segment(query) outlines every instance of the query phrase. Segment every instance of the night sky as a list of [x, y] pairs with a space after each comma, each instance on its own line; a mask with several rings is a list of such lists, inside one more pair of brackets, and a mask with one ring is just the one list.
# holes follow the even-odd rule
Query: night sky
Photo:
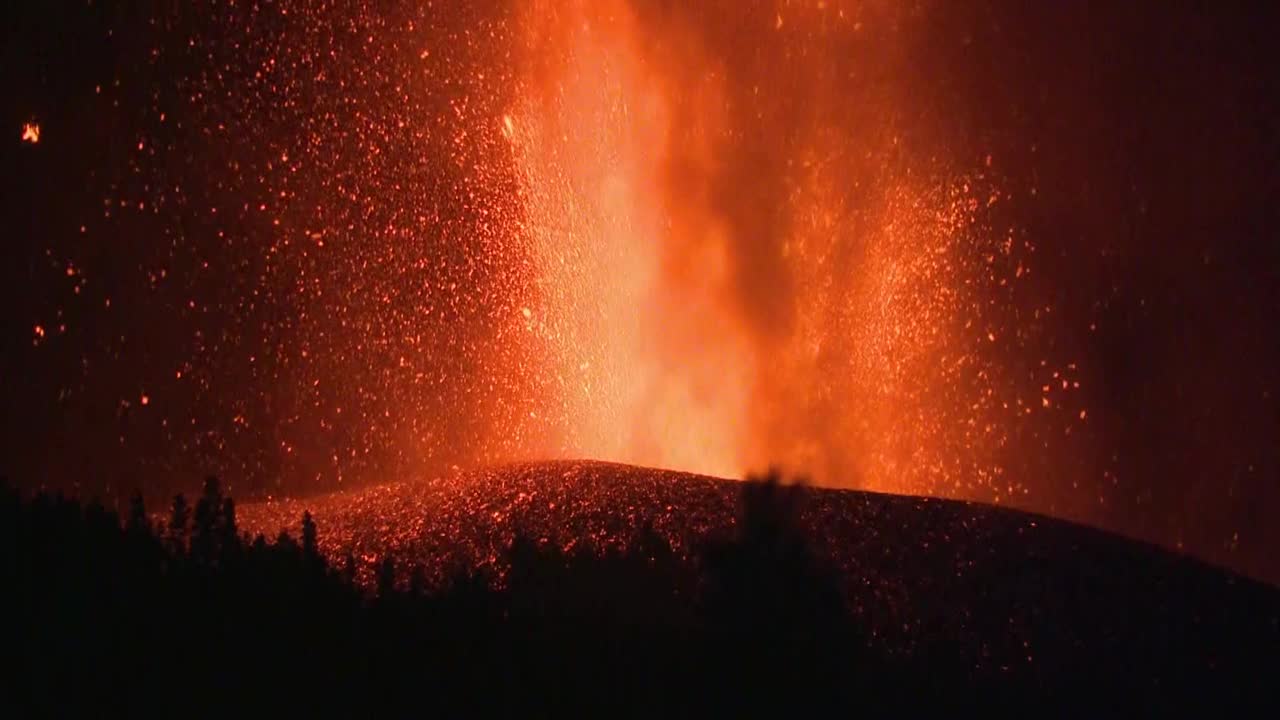
[[[1280, 582], [1280, 291], [1280, 160], [1277, 11], [1260, 3], [730, 2], [611, 1], [591, 10], [576, 2], [53, 2], [11, 6], [3, 28], [0, 159], [5, 164], [1, 472], [21, 487], [53, 486], [109, 495], [141, 487], [159, 497], [220, 474], [238, 497], [306, 493], [507, 460], [584, 456], [727, 474], [777, 461], [824, 484], [964, 497], [1077, 519]], [[601, 200], [580, 191], [603, 175]], [[631, 291], [641, 267], [656, 278]], [[885, 276], [916, 279], [885, 291]]]

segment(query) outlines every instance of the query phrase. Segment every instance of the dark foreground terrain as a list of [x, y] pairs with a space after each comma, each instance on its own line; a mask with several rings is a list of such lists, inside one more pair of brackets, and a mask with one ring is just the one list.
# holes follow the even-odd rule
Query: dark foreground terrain
[[600, 463], [549, 463], [514, 467], [296, 501], [236, 507], [212, 481], [195, 501], [177, 500], [160, 522], [136, 499], [118, 512], [49, 496], [3, 495], [0, 583], [13, 600], [3, 642], [10, 660], [3, 705], [40, 714], [212, 714], [220, 712], [403, 710], [415, 715], [491, 712], [542, 715], [567, 711], [739, 715], [832, 708], [871, 713], [965, 709], [974, 706], [1036, 710], [1222, 711], [1258, 701], [1274, 712], [1280, 668], [1280, 591], [1179, 556], [1067, 523], [966, 503], [727, 481]]

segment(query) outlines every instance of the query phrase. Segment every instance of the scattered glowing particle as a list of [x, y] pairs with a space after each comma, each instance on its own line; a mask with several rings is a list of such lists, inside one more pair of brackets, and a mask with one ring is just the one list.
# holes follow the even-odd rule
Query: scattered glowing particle
[[24, 123], [21, 137], [22, 141], [34, 144], [40, 142], [40, 126], [36, 123]]
[[148, 395], [144, 393], [140, 397], [140, 404], [144, 406], [148, 406], [150, 401]]

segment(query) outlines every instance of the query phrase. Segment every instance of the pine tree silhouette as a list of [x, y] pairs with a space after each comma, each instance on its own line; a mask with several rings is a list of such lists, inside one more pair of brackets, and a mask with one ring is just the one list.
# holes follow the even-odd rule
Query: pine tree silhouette
[[282, 556], [292, 559], [300, 556], [300, 549], [298, 544], [287, 531], [281, 530], [276, 540], [275, 545], [276, 549]]
[[[725, 671], [759, 688], [771, 687], [770, 683], [793, 687], [826, 675], [829, 688], [848, 688], [846, 664], [857, 640], [851, 632], [839, 587], [812, 551], [799, 519], [803, 484], [785, 485], [775, 470], [761, 478], [748, 478], [741, 488], [741, 505], [735, 536], [726, 542], [712, 544], [702, 556], [708, 583], [703, 599], [703, 611], [709, 627], [727, 650]], [[771, 699], [783, 702], [786, 698], [777, 696]], [[830, 682], [830, 676], [843, 679]]]
[[221, 522], [220, 529], [225, 543], [235, 542], [239, 538], [236, 527], [236, 502], [229, 497], [223, 500], [223, 516], [221, 516]]
[[345, 554], [340, 578], [346, 585], [354, 585], [356, 580], [357, 573], [355, 556], [349, 548]]
[[383, 559], [379, 566], [377, 581], [377, 591], [379, 598], [386, 599], [390, 599], [393, 595], [395, 591], [395, 563], [393, 557], [388, 554]]
[[176, 555], [183, 555], [186, 550], [187, 539], [189, 531], [190, 509], [184, 495], [179, 492], [173, 499], [168, 527], [168, 531], [166, 540], [171, 552]]
[[219, 525], [223, 502], [219, 481], [211, 476], [205, 479], [202, 495], [196, 504], [194, 523], [191, 536], [191, 555], [198, 562], [204, 564], [212, 564], [218, 555], [221, 536]]
[[419, 597], [424, 595], [426, 591], [426, 577], [424, 569], [420, 563], [414, 563], [411, 569], [409, 579], [409, 594], [414, 597]]
[[302, 535], [302, 549], [304, 557], [309, 561], [316, 561], [319, 557], [317, 527], [310, 512], [304, 510], [301, 523]]
[[126, 528], [130, 535], [136, 537], [148, 535], [152, 532], [151, 524], [146, 512], [145, 503], [141, 491], [135, 491], [130, 497], [128, 517], [126, 523]]

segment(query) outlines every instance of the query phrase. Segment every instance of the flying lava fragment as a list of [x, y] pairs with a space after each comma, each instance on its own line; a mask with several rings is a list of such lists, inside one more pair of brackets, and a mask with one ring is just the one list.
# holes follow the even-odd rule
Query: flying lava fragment
[[40, 126], [36, 123], [24, 123], [21, 137], [21, 141], [36, 145], [40, 139]]

